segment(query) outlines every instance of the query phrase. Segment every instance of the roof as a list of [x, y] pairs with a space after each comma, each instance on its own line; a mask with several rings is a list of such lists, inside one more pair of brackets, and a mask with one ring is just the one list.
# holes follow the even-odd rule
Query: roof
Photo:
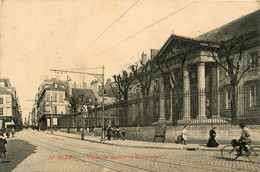
[[0, 95], [12, 95], [12, 93], [4, 88], [0, 86]]
[[65, 88], [58, 85], [56, 88], [55, 86], [51, 84], [52, 85], [48, 85], [45, 89], [47, 91], [66, 91], [66, 89]]
[[240, 18], [235, 20], [220, 27], [216, 29], [210, 31], [196, 38], [198, 40], [214, 41], [217, 42], [222, 41], [226, 41], [232, 39], [232, 37], [236, 36], [238, 37], [252, 32], [256, 32], [260, 33], [260, 10], [258, 10], [245, 16], [240, 17]]
[[72, 88], [72, 95], [77, 97], [78, 96], [84, 95], [86, 97], [90, 97], [93, 101], [95, 98], [95, 97], [94, 93], [92, 89], [88, 89], [76, 88]]
[[175, 35], [171, 35], [169, 38], [160, 50], [156, 56], [166, 56], [173, 53], [174, 54], [173, 50], [174, 48], [178, 50], [178, 48], [184, 47], [189, 47], [193, 46], [195, 47], [206, 41], [211, 41], [215, 42], [231, 40], [235, 36], [239, 37], [240, 36], [245, 35], [249, 33], [260, 33], [260, 10], [258, 10], [254, 12], [240, 18], [224, 25], [216, 29], [210, 31], [196, 38], [192, 38], [181, 36]]
[[199, 41], [192, 38], [190, 38], [182, 36], [175, 35], [171, 35], [170, 37], [159, 51], [156, 56], [162, 56], [166, 53], [170, 52], [171, 51], [173, 47], [179, 47], [184, 45], [182, 44], [191, 45], [196, 45], [200, 43]]
[[[105, 85], [104, 88], [105, 92], [104, 96], [107, 97], [115, 97], [115, 96], [112, 89], [110, 85]], [[98, 91], [98, 93], [101, 97], [102, 93], [102, 86], [99, 86]], [[112, 86], [115, 91], [115, 94], [118, 94], [118, 87], [114, 86]]]

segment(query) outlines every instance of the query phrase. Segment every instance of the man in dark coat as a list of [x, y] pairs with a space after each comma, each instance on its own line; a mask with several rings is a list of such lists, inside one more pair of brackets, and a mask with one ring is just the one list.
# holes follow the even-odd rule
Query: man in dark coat
[[112, 131], [110, 127], [108, 127], [107, 132], [107, 140], [111, 140], [111, 135]]
[[210, 137], [207, 144], [207, 147], [216, 147], [220, 145], [217, 143], [215, 139], [216, 135], [215, 129], [217, 128], [213, 126], [209, 133]]
[[122, 139], [125, 140], [125, 138], [126, 130], [124, 128], [122, 131]]

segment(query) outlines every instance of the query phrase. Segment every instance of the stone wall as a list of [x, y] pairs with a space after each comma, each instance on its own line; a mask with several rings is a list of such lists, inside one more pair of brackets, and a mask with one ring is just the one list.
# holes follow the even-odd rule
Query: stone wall
[[[126, 131], [126, 139], [134, 140], [147, 141], [152, 142], [154, 138], [155, 128], [155, 126], [150, 126], [148, 127], [138, 127], [140, 128], [132, 127], [124, 127]], [[241, 129], [237, 126], [230, 125], [227, 125], [223, 126], [217, 126], [216, 133], [217, 134], [216, 139], [220, 144], [225, 144], [229, 143], [232, 139], [239, 139], [241, 133]], [[188, 139], [187, 143], [195, 143], [206, 144], [209, 137], [209, 131], [211, 128], [211, 126], [188, 126], [187, 129], [188, 135]], [[183, 127], [181, 126], [167, 126], [166, 133], [165, 142], [174, 143], [175, 143], [177, 136], [181, 134]], [[248, 127], [250, 131], [251, 139], [253, 140], [253, 144], [260, 144], [260, 126], [259, 126], [253, 125], [255, 126], [248, 126]], [[102, 136], [101, 135], [101, 128], [96, 128], [94, 131], [96, 135]]]

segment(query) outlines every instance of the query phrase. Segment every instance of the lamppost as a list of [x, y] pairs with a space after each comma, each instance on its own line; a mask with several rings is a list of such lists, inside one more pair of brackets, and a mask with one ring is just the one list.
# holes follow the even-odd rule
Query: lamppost
[[105, 69], [103, 65], [102, 67], [102, 74], [89, 73], [83, 72], [74, 71], [62, 70], [57, 70], [51, 69], [51, 71], [56, 72], [72, 73], [82, 74], [85, 75], [85, 74], [94, 76], [100, 83], [101, 81], [102, 87], [102, 134], [101, 141], [105, 141], [105, 133], [104, 118], [104, 69]]

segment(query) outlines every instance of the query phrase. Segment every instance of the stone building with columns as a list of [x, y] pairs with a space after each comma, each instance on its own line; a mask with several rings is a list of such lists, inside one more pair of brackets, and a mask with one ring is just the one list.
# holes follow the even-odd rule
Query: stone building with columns
[[[154, 76], [151, 88], [151, 95], [149, 98], [148, 114], [150, 119], [154, 119], [150, 123], [157, 121], [160, 119], [168, 121], [168, 123], [178, 124], [217, 123], [226, 123], [230, 121], [231, 108], [230, 107], [231, 96], [230, 89], [230, 80], [226, 71], [216, 63], [210, 54], [209, 47], [213, 41], [216, 44], [221, 41], [227, 42], [232, 40], [236, 37], [244, 37], [246, 46], [243, 51], [240, 70], [240, 74], [251, 64], [253, 60], [259, 58], [260, 52], [260, 39], [259, 35], [260, 31], [260, 10], [258, 10], [204, 34], [196, 38], [189, 38], [172, 34], [166, 42], [155, 56], [151, 57], [151, 61], [157, 58], [164, 58], [169, 68], [164, 64], [165, 71], [172, 74], [175, 80], [173, 89], [170, 89], [166, 82], [162, 78], [159, 71]], [[246, 119], [259, 120], [260, 108], [259, 90], [260, 80], [260, 68], [258, 60], [257, 60], [250, 70], [249, 69], [238, 84], [239, 90], [237, 90], [237, 115], [239, 119]], [[142, 114], [142, 106], [136, 102], [134, 103], [129, 103], [128, 114], [128, 121], [133, 122], [138, 120]], [[140, 85], [134, 81], [129, 91], [132, 99], [137, 99], [138, 92]], [[232, 52], [231, 57], [234, 59], [238, 52]], [[223, 63], [226, 59], [220, 59]], [[140, 101], [141, 104], [145, 101]]]

